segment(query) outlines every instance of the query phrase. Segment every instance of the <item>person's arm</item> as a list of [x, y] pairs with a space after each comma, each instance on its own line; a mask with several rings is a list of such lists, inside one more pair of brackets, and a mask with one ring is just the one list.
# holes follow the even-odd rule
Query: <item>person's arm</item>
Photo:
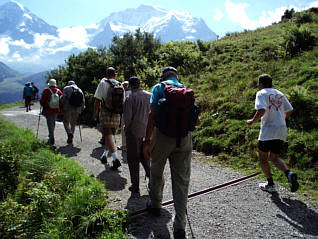
[[265, 109], [260, 109], [258, 110], [257, 110], [252, 119], [248, 120], [247, 121], [248, 126], [250, 126], [254, 123], [258, 121], [265, 113]]
[[101, 103], [101, 100], [100, 100], [96, 98], [95, 97], [94, 109], [94, 113], [93, 117], [95, 121], [97, 121], [98, 113]]
[[293, 112], [293, 110], [286, 112], [285, 113], [285, 119], [287, 119]]
[[132, 108], [132, 100], [134, 100], [130, 97], [126, 99], [124, 105], [123, 119], [124, 123], [125, 132], [129, 129], [132, 122], [133, 115]]
[[151, 106], [151, 109], [149, 114], [147, 126], [146, 130], [146, 134], [144, 142], [144, 157], [146, 160], [150, 160], [151, 154], [151, 150], [150, 145], [151, 139], [153, 132], [153, 131], [155, 124], [155, 118], [156, 106]]

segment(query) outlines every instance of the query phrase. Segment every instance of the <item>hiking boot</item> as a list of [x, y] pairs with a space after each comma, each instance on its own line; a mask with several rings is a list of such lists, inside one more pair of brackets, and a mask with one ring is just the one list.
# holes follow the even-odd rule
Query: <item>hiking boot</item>
[[180, 229], [178, 230], [177, 230], [173, 232], [174, 238], [175, 239], [186, 239], [185, 234], [185, 230], [181, 229]]
[[160, 217], [161, 215], [161, 208], [153, 208], [150, 201], [147, 203], [147, 209], [150, 214], [155, 217]]
[[73, 142], [73, 134], [71, 133], [67, 135], [69, 136], [68, 137], [67, 142], [68, 144], [72, 144]]
[[113, 166], [111, 166], [111, 170], [115, 170], [114, 171], [118, 169], [121, 165], [120, 161], [117, 159], [113, 161]]
[[133, 185], [128, 188], [130, 192], [135, 193], [140, 193], [139, 188], [138, 188]]
[[291, 190], [291, 192], [296, 192], [298, 190], [299, 186], [299, 184], [297, 180], [297, 174], [292, 172], [291, 171], [288, 175], [288, 182], [290, 186]]
[[47, 144], [52, 145], [56, 144], [55, 143], [54, 137], [53, 139], [49, 139], [47, 142]]
[[106, 152], [107, 151], [104, 151], [100, 159], [103, 164], [107, 164], [107, 156], [108, 156]]
[[259, 186], [260, 189], [267, 192], [272, 193], [276, 192], [275, 185], [268, 185], [267, 181], [266, 183], [260, 183]]

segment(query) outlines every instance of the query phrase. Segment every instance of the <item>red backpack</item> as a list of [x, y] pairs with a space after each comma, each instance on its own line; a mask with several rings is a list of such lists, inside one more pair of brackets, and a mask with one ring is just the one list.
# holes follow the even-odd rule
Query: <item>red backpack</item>
[[170, 85], [165, 82], [161, 82], [164, 86], [164, 97], [159, 100], [156, 115], [155, 121], [156, 125], [160, 132], [167, 136], [176, 138], [177, 147], [179, 147], [181, 138], [187, 136], [189, 132], [194, 130], [199, 114], [199, 107], [195, 104], [194, 93], [192, 89], [184, 87], [178, 87], [174, 85]]

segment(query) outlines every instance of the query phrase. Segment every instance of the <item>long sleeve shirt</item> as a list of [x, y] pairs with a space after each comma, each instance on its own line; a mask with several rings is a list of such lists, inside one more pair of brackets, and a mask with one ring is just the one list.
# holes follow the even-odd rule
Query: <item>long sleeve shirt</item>
[[134, 89], [125, 101], [124, 108], [123, 116], [125, 127], [125, 132], [131, 133], [138, 138], [141, 138], [145, 136], [148, 119], [149, 114], [150, 110], [150, 101], [151, 93], [139, 88], [140, 89]]

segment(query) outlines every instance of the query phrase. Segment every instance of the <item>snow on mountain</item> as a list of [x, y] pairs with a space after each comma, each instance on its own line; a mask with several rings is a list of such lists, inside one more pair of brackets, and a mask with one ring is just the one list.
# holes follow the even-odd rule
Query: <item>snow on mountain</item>
[[129, 8], [123, 11], [112, 13], [98, 23], [87, 26], [80, 26], [69, 28], [58, 28], [48, 24], [17, 2], [13, 0], [0, 6], [0, 60], [21, 72], [29, 71], [34, 72], [46, 70], [50, 68], [64, 63], [65, 59], [71, 54], [80, 52], [90, 47], [109, 46], [114, 35], [122, 35], [127, 32], [134, 33], [139, 27], [142, 31], [151, 32], [163, 42], [176, 41], [195, 41], [199, 39], [205, 41], [216, 40], [216, 33], [212, 32], [202, 19], [192, 17], [190, 13], [186, 12], [179, 12], [175, 10], [168, 11], [158, 6], [146, 5], [142, 5], [135, 9]]

